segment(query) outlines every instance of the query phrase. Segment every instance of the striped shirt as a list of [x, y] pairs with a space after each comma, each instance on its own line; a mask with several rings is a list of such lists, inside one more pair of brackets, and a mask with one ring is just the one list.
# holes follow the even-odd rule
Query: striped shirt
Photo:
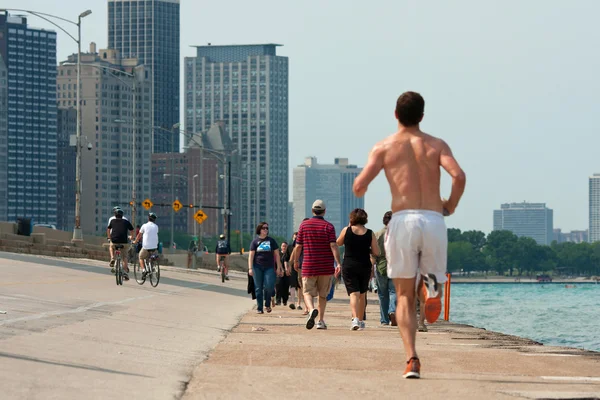
[[330, 244], [336, 242], [335, 228], [331, 223], [326, 221], [320, 216], [313, 216], [313, 217], [301, 223], [296, 240], [297, 244], [302, 245], [303, 249], [302, 275], [306, 277], [315, 276], [330, 275], [334, 275], [334, 258]]

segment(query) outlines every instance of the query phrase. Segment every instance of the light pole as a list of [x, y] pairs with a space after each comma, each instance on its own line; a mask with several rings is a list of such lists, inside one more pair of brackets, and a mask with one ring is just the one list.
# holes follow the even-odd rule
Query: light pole
[[[77, 68], [77, 83], [76, 100], [77, 98], [76, 113], [77, 122], [76, 131], [76, 182], [75, 205], [75, 223], [72, 240], [75, 241], [83, 241], [83, 236], [80, 224], [81, 181], [81, 155], [82, 151], [81, 144], [81, 106], [80, 102], [81, 90], [80, 62], [81, 58], [81, 20], [92, 13], [90, 9], [79, 14], [77, 22], [72, 21], [55, 15], [34, 11], [22, 9], [9, 9], [13, 11], [25, 12], [33, 15], [45, 20], [55, 26], [66, 34], [77, 43], [78, 47]], [[59, 25], [48, 18], [54, 18], [77, 26], [78, 34], [77, 39]], [[8, 9], [2, 9], [2, 11], [8, 11]]]
[[[192, 181], [193, 185], [193, 205], [196, 206], [196, 190], [195, 179], [200, 175], [196, 174], [193, 177]], [[193, 223], [194, 228], [193, 230], [194, 234], [194, 238], [196, 238], [197, 234], [197, 230], [196, 223]]]

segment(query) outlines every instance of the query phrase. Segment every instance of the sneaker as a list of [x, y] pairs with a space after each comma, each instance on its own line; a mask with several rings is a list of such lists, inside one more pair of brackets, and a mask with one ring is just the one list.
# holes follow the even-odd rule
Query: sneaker
[[433, 274], [423, 275], [423, 290], [425, 297], [425, 317], [428, 323], [432, 323], [436, 322], [440, 315], [442, 306], [441, 303], [441, 292], [439, 289], [439, 285], [437, 282], [437, 277]]
[[259, 314], [264, 314], [264, 311], [262, 310], [257, 310], [256, 313]]
[[228, 275], [226, 275], [225, 278], [226, 281], [229, 281], [230, 279]]
[[221, 271], [221, 267], [219, 265], [217, 268], [217, 272], [220, 272]]
[[364, 321], [360, 321], [360, 330], [364, 330], [366, 325], [365, 326], [365, 322]]
[[114, 258], [112, 261], [111, 259], [109, 264], [111, 268], [114, 267], [115, 262]]
[[410, 379], [419, 379], [420, 377], [420, 361], [417, 357], [413, 357], [408, 361], [407, 362], [407, 366], [403, 375], [403, 378]]
[[295, 303], [294, 305], [292, 302], [289, 306], [289, 308], [293, 310], [296, 309]]
[[314, 309], [308, 314], [309, 316], [306, 323], [306, 329], [310, 330], [311, 329], [314, 327], [315, 323], [315, 319], [318, 315], [318, 310], [316, 309]]
[[276, 306], [280, 306], [281, 305], [281, 301], [277, 301], [275, 304]]
[[360, 323], [358, 319], [359, 318], [353, 318], [351, 324], [351, 330], [356, 330], [360, 329]]
[[394, 312], [393, 312], [389, 314], [389, 317], [391, 326], [397, 326], [397, 322], [396, 317]]
[[301, 305], [299, 305], [295, 308], [297, 308], [297, 310], [302, 310], [303, 309]]
[[418, 331], [421, 332], [428, 332], [428, 330], [427, 326], [423, 323], [419, 322], [418, 327]]
[[327, 326], [324, 321], [318, 321], [316, 325], [316, 328], [319, 329], [326, 330], [327, 328]]
[[129, 279], [128, 274], [127, 272], [123, 272], [123, 280], [128, 281]]

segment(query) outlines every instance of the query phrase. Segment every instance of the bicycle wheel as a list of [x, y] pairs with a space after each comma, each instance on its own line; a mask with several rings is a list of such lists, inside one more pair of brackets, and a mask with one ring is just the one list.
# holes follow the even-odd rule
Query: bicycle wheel
[[154, 259], [153, 260], [151, 259], [149, 264], [150, 268], [150, 282], [153, 287], [155, 287], [158, 285], [160, 278], [160, 269], [159, 265], [158, 260]]
[[116, 284], [118, 285], [122, 285], [122, 281], [123, 277], [122, 276], [122, 269], [120, 257], [117, 257], [117, 259], [115, 265], [115, 270]]
[[145, 283], [146, 277], [142, 272], [139, 266], [139, 264], [140, 263], [136, 262], [134, 264], [134, 276], [136, 280], [136, 281], [139, 285], [143, 285]]

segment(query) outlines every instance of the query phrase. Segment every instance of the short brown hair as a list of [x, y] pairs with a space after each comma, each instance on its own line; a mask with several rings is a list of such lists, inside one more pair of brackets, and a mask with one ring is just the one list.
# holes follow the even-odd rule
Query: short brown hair
[[368, 223], [368, 216], [365, 210], [364, 209], [356, 208], [350, 214], [350, 224], [353, 225], [364, 225]]
[[389, 211], [385, 213], [383, 217], [383, 223], [386, 227], [388, 225], [390, 220], [391, 220], [392, 216], [392, 211]]
[[256, 235], [260, 235], [261, 231], [263, 226], [266, 225], [268, 226], [268, 223], [266, 222], [262, 222], [258, 224], [255, 231]]
[[397, 101], [395, 113], [398, 120], [404, 127], [409, 127], [417, 125], [420, 123], [423, 117], [425, 103], [423, 98], [419, 93], [408, 91], [399, 96]]

